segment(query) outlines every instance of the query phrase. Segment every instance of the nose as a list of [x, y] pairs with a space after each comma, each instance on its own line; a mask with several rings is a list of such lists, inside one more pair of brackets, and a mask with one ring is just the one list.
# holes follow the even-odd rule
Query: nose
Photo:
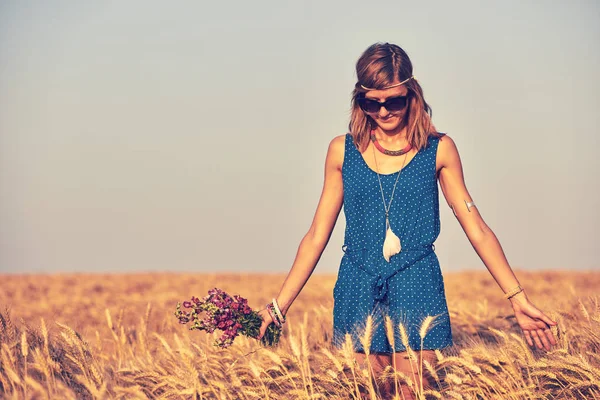
[[389, 112], [384, 106], [380, 106], [380, 108], [378, 114], [381, 117], [386, 117], [389, 113]]

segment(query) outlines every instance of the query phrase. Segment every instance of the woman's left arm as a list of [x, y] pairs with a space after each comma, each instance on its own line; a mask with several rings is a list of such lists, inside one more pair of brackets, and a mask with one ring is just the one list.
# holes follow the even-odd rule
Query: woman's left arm
[[[447, 202], [476, 252], [505, 294], [520, 285], [506, 258], [502, 248], [494, 232], [487, 226], [467, 190], [464, 179], [461, 161], [457, 148], [453, 140], [448, 135], [444, 135], [439, 142], [437, 151], [438, 177], [442, 191]], [[532, 304], [524, 290], [510, 298], [517, 321], [522, 329], [530, 346], [535, 342], [538, 348], [548, 350], [557, 342], [548, 326], [557, 324]]]

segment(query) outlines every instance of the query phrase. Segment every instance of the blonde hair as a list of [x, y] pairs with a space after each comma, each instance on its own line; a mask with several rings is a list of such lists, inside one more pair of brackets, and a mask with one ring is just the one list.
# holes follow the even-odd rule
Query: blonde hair
[[427, 144], [428, 136], [441, 137], [431, 120], [432, 109], [425, 101], [422, 88], [416, 79], [408, 79], [413, 75], [413, 69], [412, 64], [406, 52], [401, 48], [394, 44], [377, 42], [366, 49], [357, 62], [356, 66], [357, 82], [352, 92], [351, 109], [351, 115], [349, 129], [356, 147], [362, 152], [366, 151], [370, 138], [370, 131], [377, 126], [374, 120], [359, 107], [357, 99], [368, 91], [360, 85], [370, 88], [382, 89], [395, 83], [409, 80], [404, 84], [407, 88], [409, 97], [407, 116], [407, 140], [418, 151]]

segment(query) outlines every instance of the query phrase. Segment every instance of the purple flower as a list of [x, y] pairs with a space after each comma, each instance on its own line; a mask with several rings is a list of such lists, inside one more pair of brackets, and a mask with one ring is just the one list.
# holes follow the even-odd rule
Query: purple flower
[[[208, 333], [213, 333], [217, 328], [223, 332], [220, 338], [215, 341], [214, 345], [225, 349], [230, 346], [238, 335], [242, 334], [246, 336], [256, 338], [259, 333], [259, 329], [262, 323], [262, 319], [259, 314], [251, 309], [248, 305], [248, 300], [236, 294], [232, 296], [217, 288], [208, 290], [208, 295], [201, 300], [194, 296], [188, 301], [183, 301], [183, 307], [193, 309], [189, 312], [181, 311], [179, 303], [175, 314], [181, 324], [192, 322], [190, 329], [203, 330]], [[274, 324], [270, 324], [266, 333], [261, 340], [262, 344], [273, 345], [278, 343], [281, 332]]]

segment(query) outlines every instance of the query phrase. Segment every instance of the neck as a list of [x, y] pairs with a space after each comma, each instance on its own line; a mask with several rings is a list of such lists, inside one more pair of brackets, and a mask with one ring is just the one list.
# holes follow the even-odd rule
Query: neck
[[407, 133], [407, 126], [405, 123], [401, 123], [396, 129], [392, 130], [385, 130], [378, 126], [374, 132], [379, 142], [388, 143], [392, 144], [395, 143], [406, 143]]

